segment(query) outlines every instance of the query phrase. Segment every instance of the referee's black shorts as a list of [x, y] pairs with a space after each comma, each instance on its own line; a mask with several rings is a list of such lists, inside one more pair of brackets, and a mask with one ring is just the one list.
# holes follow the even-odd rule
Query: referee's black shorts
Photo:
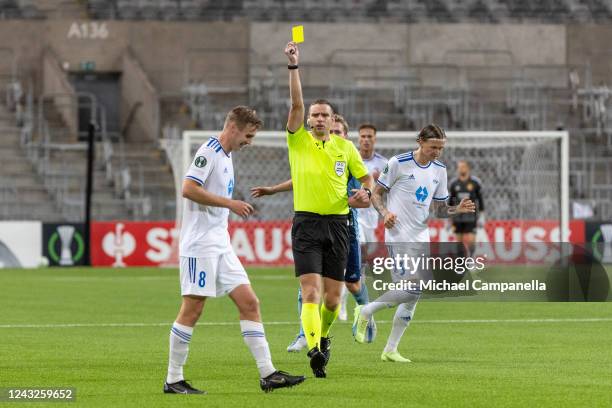
[[292, 231], [292, 246], [296, 277], [309, 273], [315, 273], [339, 281], [344, 281], [344, 275], [347, 263], [349, 247], [349, 222], [348, 215], [322, 215], [306, 212], [296, 212], [293, 220]]

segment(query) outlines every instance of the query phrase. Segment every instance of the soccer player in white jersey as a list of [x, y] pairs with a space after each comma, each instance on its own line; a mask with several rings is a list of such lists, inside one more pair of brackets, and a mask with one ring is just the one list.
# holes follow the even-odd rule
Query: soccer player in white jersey
[[[364, 123], [359, 126], [359, 151], [363, 161], [376, 182], [389, 160], [375, 151], [376, 137], [377, 129], [372, 123]], [[378, 241], [375, 235], [375, 231], [378, 225], [379, 219], [379, 215], [375, 209], [370, 207], [359, 209], [360, 242], [363, 244], [369, 242], [376, 242]]]
[[[397, 246], [404, 249], [408, 256], [421, 256], [428, 253], [430, 238], [427, 222], [431, 207], [436, 217], [443, 218], [451, 217], [457, 214], [475, 212], [475, 204], [467, 198], [462, 200], [457, 206], [448, 206], [447, 175], [446, 168], [439, 160], [446, 141], [446, 135], [438, 125], [430, 124], [421, 130], [417, 138], [419, 148], [415, 151], [398, 155], [391, 158], [377, 181], [377, 185], [372, 196], [372, 203], [383, 218], [385, 229], [385, 240], [391, 256]], [[397, 347], [403, 334], [413, 317], [417, 302], [421, 294], [420, 290], [412, 291], [398, 291], [386, 292], [381, 297], [365, 306], [356, 308], [354, 324], [355, 340], [361, 343], [365, 341], [367, 323], [371, 316], [379, 310], [399, 305], [393, 319], [393, 326], [386, 345], [381, 357], [382, 361], [399, 362], [411, 362], [397, 352]], [[404, 279], [405, 271], [395, 269], [391, 274], [395, 282]], [[383, 201], [383, 192], [388, 192], [387, 205]]]
[[205, 393], [188, 384], [183, 377], [183, 367], [187, 359], [189, 347], [193, 332], [208, 297], [218, 297], [228, 294], [238, 308], [242, 335], [247, 346], [255, 359], [260, 376], [260, 388], [266, 392], [279, 388], [296, 385], [304, 381], [304, 376], [293, 376], [275, 369], [261, 321], [259, 302], [251, 286], [246, 272], [232, 248], [228, 228], [228, 217], [230, 211], [242, 217], [248, 217], [253, 211], [253, 207], [246, 202], [231, 199], [234, 188], [234, 175], [231, 153], [251, 144], [257, 131], [263, 125], [253, 109], [243, 106], [237, 106], [228, 113], [221, 134], [217, 139], [213, 137], [198, 149], [183, 181], [182, 194], [185, 198], [180, 237], [180, 281], [182, 300], [181, 308], [170, 332], [169, 363], [164, 393], [199, 394]]

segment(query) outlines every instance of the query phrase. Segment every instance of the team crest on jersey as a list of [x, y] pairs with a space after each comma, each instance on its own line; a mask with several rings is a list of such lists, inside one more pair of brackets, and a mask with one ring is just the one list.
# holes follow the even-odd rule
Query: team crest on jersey
[[207, 161], [205, 157], [203, 156], [199, 156], [195, 159], [194, 163], [196, 167], [200, 168], [204, 167], [207, 163]]
[[342, 161], [336, 161], [335, 164], [335, 171], [338, 176], [342, 176], [344, 174], [346, 167], [346, 162]]
[[468, 183], [467, 185], [467, 189], [468, 191], [472, 191], [474, 187], [472, 183]]
[[415, 194], [418, 202], [419, 201], [421, 203], [425, 202], [429, 194], [426, 187], [425, 186], [421, 186], [416, 190]]

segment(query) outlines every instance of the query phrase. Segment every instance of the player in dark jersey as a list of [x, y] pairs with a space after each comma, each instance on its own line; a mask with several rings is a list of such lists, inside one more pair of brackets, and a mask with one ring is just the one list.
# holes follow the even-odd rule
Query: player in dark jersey
[[471, 169], [469, 164], [466, 160], [462, 160], [457, 163], [457, 178], [453, 179], [449, 186], [449, 205], [456, 205], [464, 198], [468, 198], [476, 204], [477, 211], [474, 213], [466, 213], [455, 216], [452, 220], [453, 231], [458, 242], [463, 242], [470, 255], [474, 252], [475, 246], [475, 228], [484, 226], [484, 212], [485, 208], [482, 196], [482, 183], [478, 178], [471, 175]]

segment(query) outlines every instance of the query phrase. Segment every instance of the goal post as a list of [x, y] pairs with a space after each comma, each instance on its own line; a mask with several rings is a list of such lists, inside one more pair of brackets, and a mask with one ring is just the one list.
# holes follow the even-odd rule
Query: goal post
[[[448, 140], [440, 160], [446, 165], [449, 181], [455, 177], [457, 160], [466, 160], [472, 166], [472, 174], [482, 181], [487, 223], [499, 222], [520, 224], [532, 221], [549, 222], [557, 226], [558, 234], [550, 241], [563, 242], [568, 241], [570, 231], [569, 212], [569, 135], [567, 131], [447, 131]], [[250, 201], [250, 187], [277, 184], [290, 178], [285, 131], [259, 131], [252, 145], [234, 153], [235, 198]], [[177, 195], [177, 228], [180, 224], [182, 207], [181, 187], [183, 177], [197, 149], [211, 137], [220, 135], [218, 130], [184, 131], [181, 140], [164, 140], [163, 144], [173, 169]], [[289, 221], [293, 214], [292, 194], [287, 193], [256, 200], [257, 221]], [[416, 131], [381, 132], [377, 132], [376, 151], [388, 158], [417, 148]], [[351, 139], [357, 144], [357, 132], [353, 130]]]

